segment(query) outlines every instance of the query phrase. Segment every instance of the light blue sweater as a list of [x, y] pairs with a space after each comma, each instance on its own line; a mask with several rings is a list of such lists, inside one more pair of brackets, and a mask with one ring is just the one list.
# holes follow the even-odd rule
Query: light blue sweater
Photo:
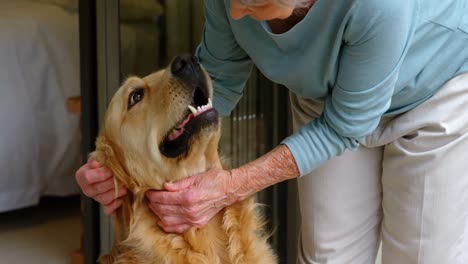
[[376, 128], [382, 116], [406, 112], [430, 97], [449, 79], [468, 70], [468, 0], [318, 0], [302, 21], [284, 34], [273, 34], [267, 23], [254, 20], [247, 16], [238, 21], [229, 17], [229, 0], [204, 0], [206, 21], [202, 42], [197, 50], [198, 57], [213, 79], [215, 89], [214, 106], [222, 115], [228, 115], [239, 101], [245, 84], [254, 63], [268, 79], [285, 86], [299, 96], [324, 100], [324, 113], [283, 141], [291, 151], [301, 175], [305, 175], [325, 161], [341, 153], [346, 149], [356, 150], [360, 139], [369, 134]]

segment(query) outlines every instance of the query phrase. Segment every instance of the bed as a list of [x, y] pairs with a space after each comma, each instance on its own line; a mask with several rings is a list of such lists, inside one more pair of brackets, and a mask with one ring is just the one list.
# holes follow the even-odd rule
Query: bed
[[59, 1], [31, 0], [20, 0], [12, 1], [0, 0], [0, 213], [37, 204], [41, 196], [66, 196], [80, 193], [73, 174], [80, 165], [79, 116], [68, 112], [66, 106], [67, 98], [79, 95], [80, 86], [79, 77], [79, 45], [77, 8], [76, 1], [68, 0]]

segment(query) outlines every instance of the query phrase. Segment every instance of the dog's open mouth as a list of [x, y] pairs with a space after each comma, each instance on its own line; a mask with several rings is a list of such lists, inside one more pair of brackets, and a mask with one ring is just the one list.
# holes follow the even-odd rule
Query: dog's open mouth
[[166, 138], [166, 140], [171, 141], [173, 141], [180, 137], [184, 132], [185, 130], [185, 126], [193, 119], [201, 115], [206, 111], [212, 109], [212, 104], [211, 99], [208, 99], [208, 103], [204, 105], [199, 106], [193, 105], [188, 105], [188, 107], [190, 111], [184, 120], [179, 123]]
[[196, 87], [194, 91], [192, 102], [187, 107], [187, 111], [183, 118], [168, 134], [163, 140], [160, 146], [160, 150], [165, 156], [173, 158], [179, 156], [187, 150], [190, 137], [206, 126], [215, 123], [218, 118], [218, 114], [212, 105], [211, 99], [206, 95], [200, 87]]

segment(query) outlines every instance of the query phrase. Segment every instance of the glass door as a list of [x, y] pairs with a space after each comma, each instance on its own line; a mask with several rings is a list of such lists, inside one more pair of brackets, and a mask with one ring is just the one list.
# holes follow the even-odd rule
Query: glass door
[[[84, 85], [89, 97], [87, 101], [90, 121], [89, 128], [87, 154], [93, 147], [91, 139], [102, 119], [108, 103], [124, 79], [131, 75], [144, 76], [168, 64], [175, 56], [185, 53], [193, 53], [199, 42], [204, 22], [202, 0], [98, 0], [80, 0], [80, 12], [86, 9], [91, 17], [94, 11], [95, 16], [82, 21], [83, 26], [80, 32], [88, 41], [90, 58], [93, 57], [91, 43], [95, 41], [94, 59], [87, 59], [92, 66], [86, 65], [82, 70], [92, 78]], [[272, 149], [289, 133], [287, 90], [266, 80], [258, 71], [254, 71], [244, 91], [244, 95], [230, 117], [224, 118], [220, 150], [223, 156], [228, 158], [230, 167], [237, 167], [250, 161]], [[266, 204], [265, 210], [270, 228], [274, 231], [271, 242], [280, 257], [282, 263], [294, 263], [296, 250], [297, 208], [295, 182], [291, 181], [278, 184], [263, 191], [257, 196], [260, 203]], [[112, 240], [110, 219], [96, 209], [96, 204], [88, 200], [88, 212], [92, 212], [89, 222], [95, 224], [84, 227], [89, 244], [97, 232], [100, 242], [92, 249], [88, 249], [90, 258], [109, 252]], [[95, 71], [95, 76], [89, 73]]]

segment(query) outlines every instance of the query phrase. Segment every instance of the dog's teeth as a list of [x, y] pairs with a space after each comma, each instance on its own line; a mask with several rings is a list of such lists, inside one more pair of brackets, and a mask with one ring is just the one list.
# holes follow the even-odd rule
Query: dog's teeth
[[201, 106], [195, 107], [191, 105], [188, 105], [188, 107], [192, 113], [196, 116], [209, 109], [212, 108], [212, 104], [211, 99], [208, 99], [208, 104]]
[[188, 107], [193, 114], [196, 114], [197, 111], [193, 106], [189, 105]]
[[212, 107], [212, 103], [211, 99], [208, 99], [208, 104], [207, 105], [211, 107]]

